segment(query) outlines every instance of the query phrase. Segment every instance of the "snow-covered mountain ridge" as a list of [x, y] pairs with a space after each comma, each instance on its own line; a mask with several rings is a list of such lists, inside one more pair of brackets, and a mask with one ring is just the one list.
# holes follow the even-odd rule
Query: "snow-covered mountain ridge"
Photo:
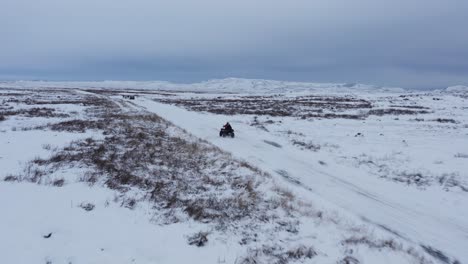
[[452, 92], [468, 92], [468, 86], [461, 85], [457, 85], [455, 86], [451, 86], [445, 89], [445, 91]]
[[59, 81], [22, 81], [0, 82], [0, 87], [5, 88], [96, 88], [119, 89], [139, 89], [162, 90], [190, 91], [205, 92], [225, 92], [230, 93], [234, 92], [251, 93], [264, 93], [295, 92], [321, 90], [325, 89], [329, 92], [377, 91], [394, 92], [404, 92], [405, 90], [401, 88], [384, 87], [373, 85], [354, 83], [323, 83], [301, 82], [282, 81], [258, 79], [227, 78], [225, 79], [214, 79], [197, 83], [186, 84], [161, 81], [85, 81], [79, 82], [73, 81], [69, 82]]
[[[166, 81], [116, 81], [112, 80], [98, 81], [45, 81], [41, 80], [33, 81], [0, 81], [0, 88], [81, 88], [122, 89], [155, 90], [189, 91], [200, 92], [248, 93], [274, 93], [295, 92], [314, 91], [337, 92], [383, 92], [398, 93], [411, 92], [415, 90], [396, 87], [389, 87], [369, 84], [355, 83], [335, 83], [301, 82], [260, 79], [228, 78], [223, 79], [213, 79], [205, 81], [193, 83], [178, 83]], [[456, 85], [441, 89], [433, 90], [440, 92], [468, 92], [468, 86], [464, 85]]]

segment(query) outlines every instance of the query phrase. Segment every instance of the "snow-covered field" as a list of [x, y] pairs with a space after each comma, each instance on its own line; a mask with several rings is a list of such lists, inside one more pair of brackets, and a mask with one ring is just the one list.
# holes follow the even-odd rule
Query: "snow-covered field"
[[[468, 94], [466, 87], [459, 86], [440, 91], [409, 91], [356, 84], [312, 84], [257, 80], [229, 79], [182, 85], [160, 82], [92, 82], [84, 83], [8, 82], [0, 83], [0, 177], [0, 263], [467, 263], [468, 259]], [[236, 138], [221, 138], [218, 134], [220, 127], [229, 120], [236, 132]], [[134, 101], [122, 95], [137, 95]]]

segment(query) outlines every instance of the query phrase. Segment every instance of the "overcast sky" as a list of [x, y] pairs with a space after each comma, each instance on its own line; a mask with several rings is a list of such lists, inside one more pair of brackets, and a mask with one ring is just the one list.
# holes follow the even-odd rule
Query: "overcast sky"
[[356, 82], [390, 86], [425, 88], [436, 88], [459, 84], [468, 85], [468, 0], [223, 0], [166, 0], [0, 0], [0, 79], [97, 80], [166, 80], [178, 82], [192, 82], [216, 78], [235, 77], [324, 82]]

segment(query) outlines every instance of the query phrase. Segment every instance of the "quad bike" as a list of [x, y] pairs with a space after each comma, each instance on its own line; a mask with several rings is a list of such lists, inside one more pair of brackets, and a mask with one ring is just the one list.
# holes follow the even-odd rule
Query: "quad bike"
[[235, 137], [234, 130], [231, 130], [229, 131], [224, 128], [221, 128], [220, 133], [219, 131], [219, 136], [222, 137], [229, 137], [233, 138]]

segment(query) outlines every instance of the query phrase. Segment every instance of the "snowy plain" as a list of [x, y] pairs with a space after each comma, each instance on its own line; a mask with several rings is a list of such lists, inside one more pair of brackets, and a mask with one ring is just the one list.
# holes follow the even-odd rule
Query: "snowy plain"
[[[28, 112], [13, 113], [0, 122], [0, 178], [22, 174], [30, 160], [51, 156], [55, 149], [63, 148], [71, 141], [92, 137], [98, 140], [106, 138], [99, 129], [87, 129], [82, 132], [53, 131], [42, 127], [58, 121], [90, 118], [85, 112], [87, 105], [77, 100], [84, 96], [92, 96], [113, 102], [126, 111], [134, 113], [153, 113], [172, 123], [176, 131], [189, 131], [187, 137], [201, 139], [217, 147], [237, 160], [251, 164], [272, 177], [258, 187], [268, 196], [273, 191], [267, 186], [274, 185], [284, 188], [304, 203], [311, 203], [314, 212], [325, 212], [327, 221], [305, 216], [284, 217], [286, 222], [299, 221], [297, 230], [270, 234], [281, 219], [258, 224], [262, 227], [252, 231], [257, 239], [244, 245], [245, 234], [228, 230], [221, 232], [209, 223], [189, 218], [172, 224], [163, 224], [153, 219], [159, 214], [149, 201], [142, 201], [132, 210], [122, 205], [122, 194], [98, 184], [91, 186], [77, 180], [85, 169], [78, 167], [63, 168], [50, 174], [66, 179], [62, 187], [19, 181], [0, 181], [0, 230], [3, 236], [0, 240], [0, 254], [6, 263], [253, 263], [273, 263], [285, 258], [283, 253], [267, 254], [295, 244], [313, 246], [314, 252], [311, 257], [287, 258], [291, 263], [468, 263], [468, 95], [463, 87], [449, 88], [443, 91], [409, 91], [356, 84], [311, 84], [258, 80], [228, 79], [189, 85], [180, 85], [162, 82], [106, 82], [84, 83], [22, 82], [0, 83], [1, 113], [35, 107], [41, 98], [54, 97], [54, 103], [39, 106], [54, 109], [54, 114], [35, 116]], [[186, 237], [201, 230], [210, 231], [209, 243], [203, 247], [188, 245]], [[218, 131], [227, 120], [236, 130], [236, 138], [219, 138]], [[272, 103], [260, 112], [246, 111], [266, 101]], [[84, 202], [91, 202], [96, 208], [88, 212], [79, 206]], [[385, 247], [377, 241], [394, 241], [398, 246]], [[277, 112], [274, 105], [287, 106], [290, 112]], [[124, 94], [137, 95], [135, 100], [123, 99]], [[31, 104], [23, 98], [35, 99]], [[358, 243], [351, 238], [359, 237]]]

